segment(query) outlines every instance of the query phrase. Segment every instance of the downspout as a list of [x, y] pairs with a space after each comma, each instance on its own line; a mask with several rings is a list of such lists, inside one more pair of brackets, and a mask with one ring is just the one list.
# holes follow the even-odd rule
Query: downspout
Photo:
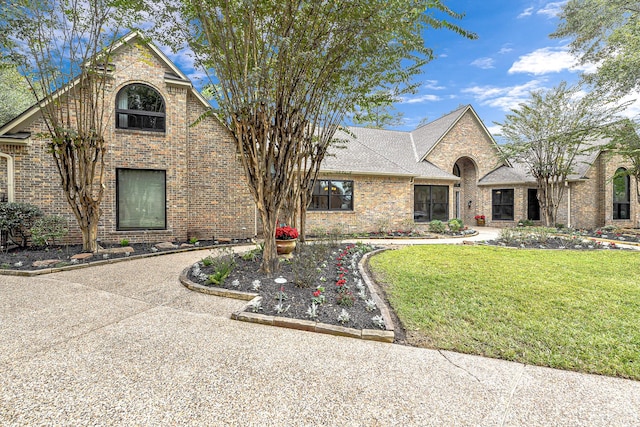
[[568, 205], [568, 211], [567, 224], [567, 228], [571, 228], [571, 186], [570, 186], [567, 181], [567, 185]]

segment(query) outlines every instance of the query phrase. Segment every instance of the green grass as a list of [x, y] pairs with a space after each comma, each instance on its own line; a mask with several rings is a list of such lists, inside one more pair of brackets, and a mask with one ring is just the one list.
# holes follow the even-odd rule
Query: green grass
[[383, 252], [371, 258], [370, 265], [375, 277], [384, 284], [390, 302], [414, 343], [430, 347], [517, 361], [524, 363], [635, 379], [640, 381], [640, 253], [617, 251], [586, 251], [518, 250], [494, 247], [430, 245]]

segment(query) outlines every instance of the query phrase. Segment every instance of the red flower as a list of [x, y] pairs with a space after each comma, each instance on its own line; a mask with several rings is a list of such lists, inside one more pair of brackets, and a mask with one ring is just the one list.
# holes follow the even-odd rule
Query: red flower
[[275, 233], [275, 238], [279, 240], [290, 240], [297, 239], [299, 235], [297, 230], [294, 228], [287, 226], [283, 226], [285, 227], [280, 227], [276, 228]]
[[315, 297], [319, 297], [321, 294], [322, 293], [318, 290], [317, 290], [313, 292], [313, 296]]
[[336, 282], [336, 286], [340, 287], [345, 285], [346, 284], [346, 280], [345, 279], [341, 279]]

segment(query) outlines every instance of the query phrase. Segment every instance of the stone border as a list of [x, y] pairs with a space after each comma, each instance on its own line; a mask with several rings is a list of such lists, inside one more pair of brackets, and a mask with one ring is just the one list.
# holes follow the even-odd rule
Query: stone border
[[180, 275], [180, 282], [190, 290], [218, 296], [249, 301], [242, 309], [231, 314], [231, 319], [259, 324], [327, 334], [389, 343], [393, 343], [395, 336], [393, 322], [387, 306], [379, 295], [375, 286], [366, 272], [365, 263], [369, 256], [388, 249], [381, 249], [364, 254], [358, 265], [358, 269], [385, 321], [385, 330], [367, 329], [357, 329], [306, 320], [267, 315], [245, 311], [253, 301], [263, 299], [258, 294], [204, 286], [188, 280], [188, 273], [191, 266], [184, 269]]
[[[185, 248], [148, 253], [114, 258], [105, 259], [76, 264], [72, 264], [61, 267], [46, 268], [35, 270], [22, 270], [0, 269], [0, 275], [29, 277], [42, 275], [96, 266], [147, 258], [165, 255], [204, 250], [210, 250], [247, 245], [249, 243], [239, 243], [237, 244], [228, 244]], [[60, 262], [68, 262], [65, 260], [60, 260]]]

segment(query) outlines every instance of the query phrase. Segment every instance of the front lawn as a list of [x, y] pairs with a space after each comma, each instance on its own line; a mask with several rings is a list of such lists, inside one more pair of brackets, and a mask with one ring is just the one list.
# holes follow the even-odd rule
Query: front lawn
[[430, 245], [409, 247], [393, 251], [386, 251], [371, 258], [370, 267], [379, 283], [383, 283], [391, 304], [407, 330], [407, 336], [411, 344], [511, 360], [529, 364], [630, 378], [640, 381], [640, 252], [614, 251], [524, 250], [477, 246]]

